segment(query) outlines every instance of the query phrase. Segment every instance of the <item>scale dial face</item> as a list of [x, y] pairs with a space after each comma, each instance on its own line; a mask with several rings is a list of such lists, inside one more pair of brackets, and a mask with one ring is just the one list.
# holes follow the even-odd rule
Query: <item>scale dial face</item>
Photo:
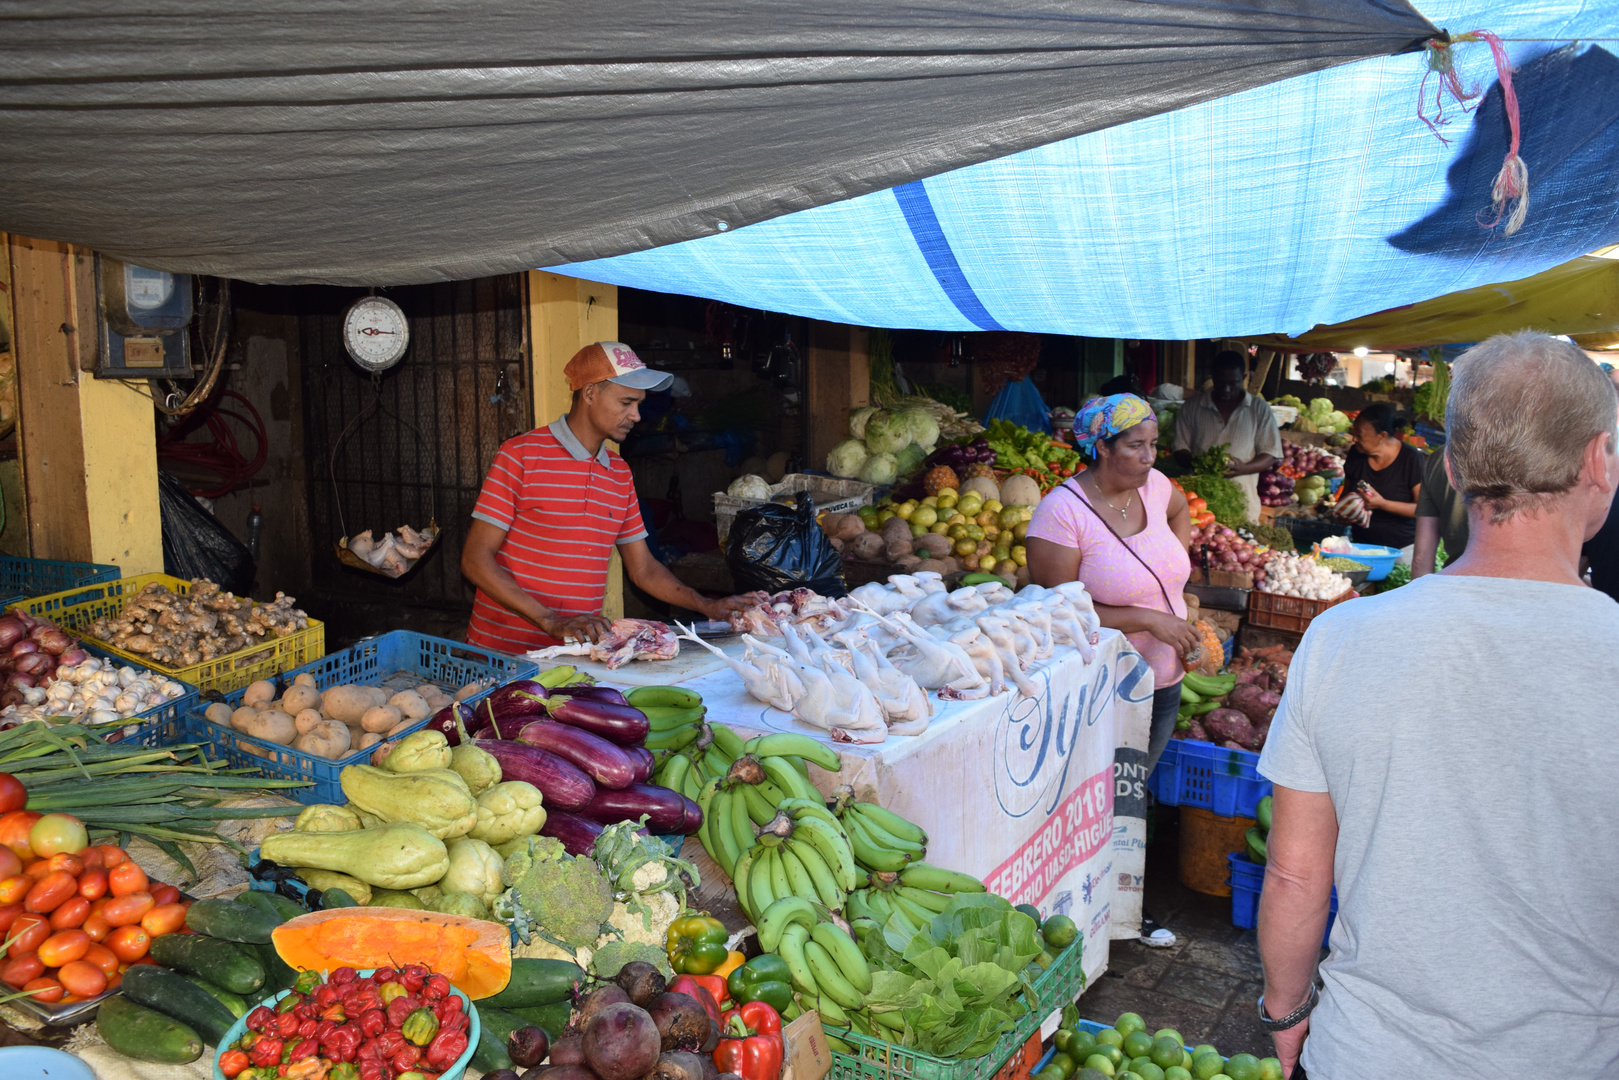
[[396, 303], [383, 297], [370, 296], [358, 300], [347, 312], [344, 322], [344, 342], [348, 352], [358, 365], [368, 371], [379, 372], [390, 368], [400, 360], [409, 343], [408, 317]]
[[175, 277], [168, 272], [152, 270], [125, 263], [123, 270], [125, 299], [128, 307], [139, 312], [152, 311], [162, 307], [172, 297], [175, 287]]

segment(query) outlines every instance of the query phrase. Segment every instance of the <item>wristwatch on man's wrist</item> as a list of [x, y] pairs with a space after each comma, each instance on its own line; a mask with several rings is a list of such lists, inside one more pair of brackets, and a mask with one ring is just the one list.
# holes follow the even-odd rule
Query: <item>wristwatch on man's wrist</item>
[[1290, 1013], [1280, 1018], [1273, 1019], [1266, 1012], [1263, 995], [1258, 999], [1257, 1006], [1260, 1022], [1271, 1032], [1283, 1031], [1296, 1026], [1308, 1017], [1319, 1001], [1319, 989], [1312, 980], [1309, 993], [1304, 1003]]

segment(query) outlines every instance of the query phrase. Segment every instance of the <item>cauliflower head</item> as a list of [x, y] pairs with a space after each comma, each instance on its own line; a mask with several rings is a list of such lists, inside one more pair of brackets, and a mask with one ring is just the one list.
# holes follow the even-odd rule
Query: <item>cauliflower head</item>
[[634, 908], [625, 902], [615, 902], [608, 924], [612, 930], [603, 937], [621, 939], [628, 942], [663, 946], [668, 930], [681, 911], [681, 904], [673, 895], [663, 892], [638, 896]]

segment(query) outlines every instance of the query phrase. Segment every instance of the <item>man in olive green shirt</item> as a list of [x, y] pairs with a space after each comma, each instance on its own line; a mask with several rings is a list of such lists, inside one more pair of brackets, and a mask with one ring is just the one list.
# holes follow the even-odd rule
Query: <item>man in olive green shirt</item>
[[1451, 486], [1445, 467], [1443, 448], [1437, 448], [1430, 452], [1424, 465], [1424, 476], [1416, 506], [1416, 531], [1412, 564], [1412, 579], [1435, 572], [1438, 545], [1442, 539], [1446, 550], [1447, 562], [1454, 562], [1465, 550], [1468, 538], [1468, 519], [1465, 503]]

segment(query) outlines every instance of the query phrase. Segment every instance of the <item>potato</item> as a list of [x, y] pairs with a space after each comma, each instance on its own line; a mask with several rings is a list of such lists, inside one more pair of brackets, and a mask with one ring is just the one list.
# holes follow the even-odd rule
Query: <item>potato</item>
[[301, 673], [294, 678], [293, 683], [294, 686], [304, 686], [318, 689], [316, 681], [313, 675], [308, 673]]
[[281, 701], [281, 710], [295, 716], [307, 710], [317, 709], [321, 701], [320, 692], [314, 687], [302, 685], [294, 685], [285, 692]]
[[366, 688], [369, 692], [376, 706], [383, 706], [388, 704], [388, 700], [391, 695], [389, 691], [380, 686], [372, 686]]
[[387, 704], [399, 710], [402, 716], [414, 720], [423, 719], [432, 715], [434, 711], [425, 698], [414, 690], [407, 690], [395, 694], [388, 700]]
[[296, 738], [292, 744], [294, 749], [335, 760], [347, 755], [351, 750], [352, 742], [349, 730], [345, 725], [334, 720], [321, 718], [309, 709], [306, 714], [315, 716], [315, 723]]
[[[857, 514], [829, 514], [823, 521], [823, 528], [831, 538], [847, 542], [857, 537], [866, 531], [865, 524]], [[835, 516], [836, 522], [831, 521]]]
[[[858, 560], [870, 560], [878, 558], [884, 551], [885, 545], [885, 535], [867, 532], [860, 535], [847, 543], [846, 550], [850, 556]], [[907, 531], [907, 540], [909, 535]]]
[[234, 710], [229, 717], [229, 726], [238, 731], [247, 731], [247, 724], [251, 721], [255, 721], [261, 712], [250, 706], [243, 706]]
[[430, 701], [436, 696], [447, 696], [442, 688], [435, 684], [431, 683], [423, 683], [413, 689], [424, 698]]
[[374, 732], [366, 732], [361, 736], [357, 745], [357, 749], [368, 749], [376, 745], [382, 741], [384, 735]]
[[824, 534], [830, 539], [839, 539], [838, 528], [845, 514], [837, 512], [830, 512], [825, 514], [820, 518], [819, 525]]
[[461, 701], [485, 689], [485, 684], [479, 681], [474, 681], [463, 686], [454, 694], [454, 701]]
[[299, 735], [293, 718], [280, 710], [267, 710], [247, 720], [241, 729], [246, 735], [283, 745], [291, 744]]
[[276, 697], [274, 684], [263, 679], [252, 683], [245, 689], [242, 699], [242, 704], [251, 706], [263, 702], [273, 701]]
[[376, 705], [369, 688], [350, 685], [331, 687], [321, 694], [321, 710], [329, 718], [351, 725], [358, 725], [365, 713]]
[[221, 726], [231, 726], [231, 719], [233, 712], [230, 706], [222, 702], [215, 702], [208, 705], [205, 711], [205, 717], [209, 722]]
[[368, 709], [361, 715], [359, 727], [368, 732], [386, 732], [398, 725], [402, 719], [402, 711], [391, 705], [379, 705]]
[[408, 718], [401, 718], [396, 724], [385, 733], [387, 738], [391, 738], [403, 734], [413, 726], [417, 722]]
[[294, 716], [294, 723], [299, 734], [306, 734], [316, 726], [322, 723], [338, 723], [323, 717], [316, 709], [303, 709]]

